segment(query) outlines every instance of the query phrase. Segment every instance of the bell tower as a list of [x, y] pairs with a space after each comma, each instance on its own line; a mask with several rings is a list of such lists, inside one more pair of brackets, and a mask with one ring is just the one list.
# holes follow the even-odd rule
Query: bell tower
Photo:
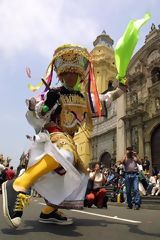
[[[91, 54], [95, 79], [97, 85], [97, 89], [99, 93], [105, 92], [108, 88], [108, 82], [111, 80], [115, 80], [116, 78], [116, 70], [114, 57], [113, 42], [109, 35], [108, 36], [104, 30], [101, 35], [99, 35], [93, 43], [94, 47], [94, 48], [91, 52]], [[78, 152], [85, 165], [87, 166], [90, 161], [92, 157], [92, 147], [90, 141], [93, 126], [90, 122], [89, 124], [85, 124], [82, 129], [80, 129], [78, 133], [75, 135], [74, 139], [76, 143]]]
[[105, 91], [108, 87], [108, 84], [109, 80], [114, 80], [116, 76], [116, 69], [115, 64], [114, 51], [113, 46], [114, 42], [109, 35], [108, 36], [104, 30], [99, 36], [97, 36], [96, 40], [93, 42], [94, 48], [91, 52], [92, 59], [94, 71], [95, 78], [98, 92], [101, 93]]

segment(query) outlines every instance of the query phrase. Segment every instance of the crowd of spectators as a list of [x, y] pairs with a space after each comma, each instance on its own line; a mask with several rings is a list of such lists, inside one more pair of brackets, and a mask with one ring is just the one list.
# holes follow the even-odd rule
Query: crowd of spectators
[[[98, 163], [96, 163], [92, 168], [88, 168], [89, 178], [88, 185], [86, 193], [85, 202], [85, 206], [90, 207], [94, 204], [97, 208], [107, 207], [107, 203], [108, 199], [113, 202], [123, 203], [127, 203], [127, 199], [125, 179], [125, 168], [123, 164], [119, 163], [111, 164], [113, 165], [108, 168]], [[138, 172], [139, 190], [140, 196], [145, 196], [147, 195], [152, 196], [156, 196], [160, 195], [160, 171], [156, 170], [158, 169], [153, 167], [151, 172], [150, 163], [146, 155], [143, 161], [141, 158], [141, 164], [138, 164]]]
[[0, 193], [1, 191], [1, 187], [2, 183], [8, 180], [12, 180], [15, 176], [15, 169], [14, 171], [13, 166], [9, 166], [9, 163], [5, 164], [3, 163], [5, 162], [0, 161]]
[[[99, 208], [107, 207], [108, 200], [114, 202], [123, 203], [127, 203], [127, 199], [125, 179], [125, 169], [123, 163], [112, 163], [110, 167], [108, 168], [96, 162], [92, 167], [88, 168], [89, 179], [85, 198], [84, 205], [91, 208], [93, 204], [94, 205]], [[146, 155], [145, 158], [141, 160], [141, 165], [138, 166], [139, 191], [141, 196], [149, 195], [156, 196], [160, 195], [160, 172], [157, 168], [153, 168], [151, 173], [150, 162]], [[19, 165], [15, 171], [12, 166], [9, 166], [9, 163], [4, 165], [4, 161], [0, 161], [0, 193], [1, 191], [1, 184], [7, 180], [10, 180], [17, 176], [22, 174], [25, 170], [26, 166], [24, 165]], [[39, 196], [33, 189], [33, 196]]]

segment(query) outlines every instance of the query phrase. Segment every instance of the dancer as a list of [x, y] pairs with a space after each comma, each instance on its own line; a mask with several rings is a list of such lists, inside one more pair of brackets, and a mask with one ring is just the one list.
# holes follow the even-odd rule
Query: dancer
[[[26, 116], [30, 124], [34, 127], [37, 134], [33, 138], [33, 142], [30, 151], [30, 156], [28, 168], [24, 173], [13, 181], [6, 181], [3, 186], [4, 214], [9, 223], [13, 227], [18, 227], [21, 222], [21, 217], [23, 213], [23, 208], [28, 198], [26, 192], [32, 186], [46, 201], [46, 206], [41, 212], [39, 222], [51, 222], [59, 224], [71, 224], [72, 220], [62, 215], [58, 210], [58, 205], [65, 201], [70, 202], [74, 199], [79, 205], [84, 198], [88, 178], [84, 165], [77, 152], [76, 146], [73, 140], [74, 134], [83, 123], [91, 121], [92, 112], [95, 115], [100, 114], [100, 104], [95, 86], [92, 69], [90, 61], [90, 55], [85, 48], [75, 45], [68, 44], [60, 47], [55, 52], [52, 61], [48, 68], [51, 76], [54, 67], [62, 86], [57, 88], [51, 88], [46, 92], [41, 95], [41, 100], [34, 98], [28, 101], [28, 111]], [[99, 97], [108, 104], [122, 94], [122, 90], [117, 89]], [[90, 88], [93, 84], [94, 93], [90, 94]], [[81, 90], [83, 86], [84, 90]]]
[[[28, 168], [23, 174], [14, 180], [5, 182], [2, 187], [3, 195], [3, 209], [5, 218], [11, 227], [16, 228], [21, 224], [21, 220], [24, 205], [28, 202], [27, 190], [32, 186], [46, 201], [46, 205], [42, 210], [39, 221], [45, 223], [50, 222], [63, 225], [72, 224], [72, 219], [69, 219], [58, 211], [59, 206], [67, 203], [80, 204], [84, 197], [86, 189], [88, 178], [84, 165], [77, 152], [76, 146], [73, 140], [74, 135], [80, 126], [84, 123], [91, 125], [92, 114], [97, 117], [101, 115], [101, 102], [105, 103], [107, 108], [112, 102], [124, 92], [118, 87], [114, 90], [103, 95], [98, 95], [92, 69], [91, 57], [86, 48], [76, 45], [66, 44], [56, 49], [54, 53], [53, 58], [48, 68], [43, 82], [46, 86], [45, 90], [42, 94], [27, 101], [28, 107], [28, 111], [26, 115], [28, 122], [34, 127], [36, 134], [33, 138], [30, 154]], [[53, 70], [57, 73], [58, 78], [61, 83], [61, 87], [57, 88], [50, 88]], [[119, 75], [121, 80], [123, 78]], [[32, 85], [30, 88], [34, 88]]]

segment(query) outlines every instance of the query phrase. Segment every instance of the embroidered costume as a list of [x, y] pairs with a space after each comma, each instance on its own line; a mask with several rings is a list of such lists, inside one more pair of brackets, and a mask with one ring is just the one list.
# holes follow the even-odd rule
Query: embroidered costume
[[[3, 185], [4, 205], [4, 214], [10, 225], [15, 228], [20, 225], [24, 202], [27, 198], [26, 193], [28, 188], [32, 186], [45, 200], [47, 205], [41, 212], [39, 221], [44, 223], [52, 222], [58, 224], [69, 224], [73, 221], [65, 217], [60, 214], [57, 209], [60, 207], [75, 208], [79, 208], [83, 207], [83, 202], [86, 190], [88, 179], [87, 172], [82, 161], [77, 152], [77, 147], [73, 140], [74, 135], [83, 124], [87, 122], [90, 124], [92, 115], [97, 116], [101, 114], [101, 106], [99, 97], [97, 92], [91, 64], [91, 57], [87, 50], [81, 46], [68, 44], [60, 47], [56, 50], [50, 63], [44, 81], [45, 81], [46, 89], [42, 94], [27, 101], [28, 109], [26, 116], [29, 123], [34, 127], [36, 134], [33, 138], [32, 144], [30, 150], [30, 154], [28, 168], [23, 174], [11, 182], [7, 182]], [[59, 88], [50, 88], [51, 81], [54, 68], [62, 84]], [[106, 101], [106, 105], [111, 102], [111, 93], [109, 91], [106, 95], [100, 95], [101, 101]], [[123, 92], [119, 89], [115, 89], [112, 94], [117, 96]], [[8, 202], [12, 195], [12, 203], [9, 207]], [[90, 88], [94, 89], [91, 95]]]
[[[77, 74], [77, 78], [76, 83], [87, 84], [91, 81], [87, 81], [83, 78], [90, 78], [88, 69], [90, 68], [90, 56], [86, 49], [79, 46], [71, 45], [65, 45], [56, 50], [51, 64], [54, 64], [54, 68], [61, 80], [62, 86], [58, 88], [53, 88], [48, 91], [43, 96], [44, 99], [35, 104], [34, 111], [27, 112], [27, 117], [30, 123], [34, 126], [37, 132], [41, 132], [35, 136], [31, 149], [31, 154], [29, 162], [29, 167], [33, 165], [47, 154], [48, 154], [60, 164], [63, 174], [57, 174], [57, 171], [51, 172], [39, 179], [34, 185], [35, 190], [51, 204], [65, 206], [75, 207], [82, 206], [88, 178], [85, 174], [86, 170], [81, 160], [78, 155], [75, 143], [74, 143], [73, 138], [74, 134], [78, 131], [79, 127], [87, 120], [85, 119], [92, 116], [91, 108], [89, 103], [88, 94], [83, 94], [80, 90], [74, 89], [68, 86], [65, 80], [65, 74]], [[95, 101], [91, 99], [94, 110], [94, 114], [97, 114], [96, 110]], [[37, 125], [33, 125], [40, 119], [42, 125], [38, 129]], [[109, 98], [110, 92], [103, 97], [103, 100]], [[47, 107], [47, 113], [43, 112], [44, 107]], [[74, 199], [74, 206], [70, 206], [72, 205]], [[90, 98], [94, 98], [93, 94]], [[35, 121], [35, 115], [37, 119]]]
[[[27, 170], [21, 175], [14, 180], [5, 182], [2, 186], [3, 196], [3, 209], [5, 218], [11, 227], [17, 228], [21, 224], [21, 220], [24, 205], [28, 202], [27, 190], [32, 186], [46, 201], [46, 205], [40, 215], [39, 221], [45, 223], [51, 222], [58, 224], [71, 224], [73, 220], [66, 217], [58, 211], [59, 206], [66, 206], [73, 207], [72, 204], [81, 208], [85, 193], [88, 179], [84, 165], [77, 152], [76, 145], [73, 140], [73, 136], [77, 132], [79, 127], [86, 123], [91, 124], [91, 120], [92, 116], [101, 116], [101, 102], [105, 102], [106, 108], [110, 105], [112, 101], [121, 95], [124, 92], [119, 88], [105, 94], [98, 95], [96, 87], [90, 55], [86, 49], [78, 45], [67, 44], [57, 48], [49, 65], [45, 76], [41, 83], [36, 86], [29, 85], [30, 90], [36, 90], [44, 83], [46, 87], [43, 93], [27, 101], [28, 109], [26, 116], [29, 123], [34, 127], [36, 134], [33, 138], [30, 154], [29, 162]], [[57, 73], [61, 86], [57, 88], [50, 88], [52, 80], [53, 69]], [[124, 84], [124, 76], [119, 74], [119, 78]], [[120, 64], [122, 59], [117, 58]], [[31, 72], [27, 70], [29, 77]], [[132, 44], [128, 41], [129, 46]], [[117, 48], [117, 56], [119, 53]]]

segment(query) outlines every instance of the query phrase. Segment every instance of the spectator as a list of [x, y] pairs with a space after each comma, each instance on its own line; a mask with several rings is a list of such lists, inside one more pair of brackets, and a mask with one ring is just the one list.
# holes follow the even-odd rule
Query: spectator
[[135, 152], [133, 152], [133, 148], [132, 147], [128, 147], [126, 150], [126, 154], [122, 160], [119, 162], [122, 164], [124, 164], [125, 170], [125, 184], [126, 188], [127, 200], [128, 208], [131, 209], [133, 208], [132, 195], [132, 191], [133, 191], [135, 206], [135, 210], [137, 210], [140, 208], [141, 200], [139, 190], [138, 170], [137, 163], [140, 164], [141, 164], [139, 158]]
[[147, 190], [149, 182], [149, 181], [146, 175], [146, 171], [145, 174], [142, 169], [143, 169], [142, 165], [137, 164], [139, 167], [138, 166], [139, 170], [139, 191], [140, 191], [142, 195], [146, 195], [147, 194]]
[[0, 193], [2, 193], [2, 184], [7, 180], [6, 173], [7, 168], [5, 166], [4, 170], [1, 171], [0, 178]]
[[19, 164], [16, 171], [16, 177], [21, 176], [25, 171], [27, 167], [24, 163], [23, 164]]
[[142, 161], [143, 171], [148, 172], [149, 171], [150, 163], [150, 162], [147, 155], [146, 157], [145, 155], [144, 159], [143, 163]]
[[15, 175], [15, 171], [13, 170], [13, 166], [11, 166], [11, 167], [6, 169], [6, 176], [7, 180], [12, 180], [13, 179]]
[[0, 176], [2, 172], [4, 169], [5, 171], [5, 166], [0, 162]]
[[125, 180], [122, 173], [121, 175], [120, 173], [118, 181], [118, 192], [120, 195], [120, 202], [125, 202], [126, 204], [127, 200], [126, 189], [125, 184]]
[[19, 175], [17, 176], [20, 176], [25, 172], [26, 168], [26, 166], [24, 165], [22, 165], [20, 171], [19, 170]]
[[160, 174], [158, 174], [157, 177], [156, 183], [154, 187], [153, 185], [152, 194], [151, 192], [152, 197], [154, 195], [156, 195], [156, 196], [160, 194]]
[[152, 192], [153, 187], [156, 185], [157, 176], [155, 175], [151, 175], [153, 176], [148, 176], [149, 180], [149, 184], [147, 189], [147, 193], [149, 194], [153, 193]]
[[4, 179], [5, 173], [5, 167], [1, 162], [0, 160], [0, 193], [1, 191], [1, 184], [6, 180]]
[[157, 166], [153, 167], [152, 171], [152, 175], [155, 176], [157, 176], [159, 172], [158, 168], [156, 167]]
[[121, 164], [117, 166], [117, 173], [121, 175], [125, 174], [124, 173], [124, 166], [125, 165]]
[[111, 168], [108, 174], [107, 181], [108, 182], [110, 182], [114, 179], [115, 175], [113, 168], [112, 170]]
[[100, 165], [98, 164], [96, 164], [94, 170], [95, 171], [90, 172], [89, 177], [90, 178], [89, 180], [90, 182], [93, 181], [93, 187], [92, 191], [88, 194], [86, 196], [87, 203], [88, 207], [90, 207], [94, 204], [95, 205], [99, 208], [103, 208], [106, 195], [107, 190], [106, 189], [102, 187], [106, 180], [105, 176], [104, 175], [101, 171], [100, 169]]

